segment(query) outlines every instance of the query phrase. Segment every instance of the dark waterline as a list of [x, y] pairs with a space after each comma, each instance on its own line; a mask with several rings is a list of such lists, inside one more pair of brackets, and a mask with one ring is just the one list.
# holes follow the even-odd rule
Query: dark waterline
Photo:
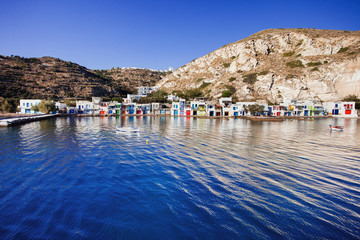
[[[216, 119], [147, 117], [70, 118], [53, 119], [0, 129], [0, 239], [214, 239], [360, 239], [360, 122], [354, 119], [318, 119], [314, 121], [254, 122], [241, 119], [231, 119], [227, 121]], [[142, 129], [140, 134], [116, 134], [116, 126], [134, 126]], [[329, 124], [345, 126], [345, 132], [329, 132]]]

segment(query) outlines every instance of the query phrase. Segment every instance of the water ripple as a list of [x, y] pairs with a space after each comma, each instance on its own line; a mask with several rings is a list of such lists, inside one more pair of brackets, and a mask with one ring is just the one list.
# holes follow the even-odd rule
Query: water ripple
[[[59, 118], [30, 123], [25, 125], [0, 129], [0, 233], [3, 239], [41, 238], [54, 239], [86, 238], [97, 239], [285, 239], [359, 239], [360, 233], [360, 142], [358, 138], [360, 129], [358, 121], [351, 119], [335, 119], [347, 127], [344, 132], [335, 134], [328, 131], [328, 125], [333, 119], [324, 119], [312, 121], [294, 121], [254, 123], [243, 119], [232, 119], [225, 121], [219, 119], [127, 117]], [[119, 134], [115, 132], [116, 126], [133, 126], [141, 128], [141, 134]]]

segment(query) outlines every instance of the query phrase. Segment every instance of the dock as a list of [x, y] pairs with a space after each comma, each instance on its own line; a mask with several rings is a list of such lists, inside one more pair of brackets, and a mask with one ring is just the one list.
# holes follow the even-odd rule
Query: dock
[[2, 119], [0, 121], [0, 127], [7, 127], [19, 124], [30, 122], [37, 121], [45, 119], [52, 117], [59, 116], [56, 114], [41, 114], [43, 115], [39, 115], [25, 116], [17, 117]]

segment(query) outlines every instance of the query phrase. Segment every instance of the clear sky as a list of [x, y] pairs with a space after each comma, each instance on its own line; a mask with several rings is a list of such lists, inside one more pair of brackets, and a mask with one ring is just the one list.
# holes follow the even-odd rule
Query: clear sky
[[315, 0], [279, 1], [252, 0], [248, 1], [236, 0], [207, 1], [203, 0], [186, 0], [176, 1], [154, 0], [150, 1], [140, 0], [126, 1], [122, 0], [116, 1], [104, 0], [100, 1], [86, 0], [0, 0], [0, 55], [16, 55], [27, 57], [50, 56], [77, 63], [91, 69], [108, 69], [114, 67], [138, 67], [156, 69], [166, 69], [170, 66], [177, 68], [226, 44], [237, 41], [264, 29], [275, 28], [306, 28], [352, 30], [360, 30], [360, 0], [335, 0], [319, 1]]

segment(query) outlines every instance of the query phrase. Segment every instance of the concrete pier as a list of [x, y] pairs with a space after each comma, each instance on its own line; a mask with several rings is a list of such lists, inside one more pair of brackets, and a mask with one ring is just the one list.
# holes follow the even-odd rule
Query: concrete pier
[[57, 114], [42, 114], [44, 115], [39, 115], [25, 116], [9, 118], [0, 120], [0, 127], [6, 127], [18, 124], [20, 124], [28, 122], [37, 121], [48, 118], [58, 116]]

